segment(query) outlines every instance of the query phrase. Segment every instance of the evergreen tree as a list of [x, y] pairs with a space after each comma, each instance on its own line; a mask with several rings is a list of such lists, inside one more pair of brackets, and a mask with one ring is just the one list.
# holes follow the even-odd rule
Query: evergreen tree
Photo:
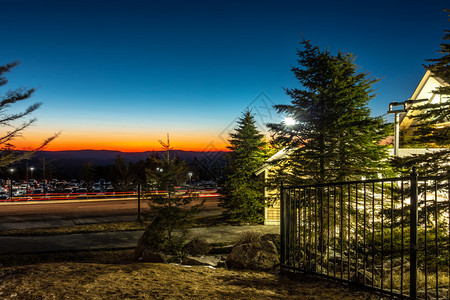
[[[200, 210], [203, 206], [204, 201], [200, 201], [194, 205], [191, 203], [196, 199], [191, 191], [180, 192], [175, 188], [188, 179], [188, 165], [177, 157], [171, 158], [167, 155], [166, 157], [162, 158], [155, 154], [149, 157], [149, 164], [151, 167], [146, 168], [147, 185], [149, 189], [149, 197], [151, 210], [155, 215], [150, 226], [154, 228], [148, 228], [149, 231], [159, 229], [156, 235], [151, 235], [149, 243], [159, 250], [163, 250], [171, 252], [181, 251], [182, 244], [186, 235], [184, 231], [190, 223], [192, 215]], [[177, 236], [173, 235], [177, 229], [184, 233]]]
[[82, 165], [81, 175], [81, 179], [87, 182], [93, 181], [95, 179], [95, 175], [94, 166], [91, 162], [87, 162]]
[[[400, 171], [409, 172], [414, 165], [418, 168], [418, 172], [422, 175], [435, 175], [444, 174], [450, 170], [449, 160], [450, 162], [450, 108], [450, 45], [448, 42], [450, 39], [450, 31], [445, 29], [443, 38], [444, 42], [440, 46], [440, 58], [426, 60], [433, 63], [424, 67], [429, 70], [437, 77], [447, 83], [433, 91], [434, 95], [440, 100], [429, 103], [412, 107], [412, 109], [416, 109], [420, 111], [414, 117], [413, 134], [408, 138], [408, 142], [414, 144], [424, 147], [439, 148], [443, 148], [441, 151], [422, 154], [404, 158], [396, 158], [393, 162], [394, 166], [400, 167]], [[450, 12], [450, 10], [445, 11]]]
[[[20, 124], [17, 123], [30, 115], [41, 106], [41, 103], [35, 103], [29, 106], [23, 111], [16, 113], [7, 113], [7, 109], [12, 105], [28, 99], [32, 96], [35, 91], [35, 88], [19, 88], [12, 90], [10, 90], [3, 95], [0, 95], [0, 126], [4, 128], [13, 128], [9, 131], [4, 133], [0, 137], [0, 167], [4, 167], [14, 163], [23, 159], [28, 159], [34, 151], [40, 150], [43, 148], [57, 136], [57, 134], [47, 139], [38, 147], [32, 151], [15, 151], [15, 146], [13, 145], [14, 139], [21, 135], [24, 130], [36, 122], [36, 118], [33, 118]], [[19, 62], [15, 62], [4, 65], [0, 65], [0, 87], [5, 85], [9, 82], [4, 75], [19, 64]]]
[[132, 189], [133, 185], [133, 179], [132, 164], [129, 162], [125, 161], [125, 160], [121, 155], [117, 155], [114, 161], [115, 179], [116, 187], [121, 191], [128, 191]]
[[323, 51], [311, 45], [310, 41], [303, 40], [304, 50], [297, 50], [299, 67], [293, 67], [292, 71], [303, 88], [284, 89], [292, 100], [290, 105], [275, 105], [277, 112], [292, 117], [296, 124], [290, 125], [284, 123], [268, 125], [274, 135], [274, 142], [283, 146], [288, 155], [276, 162], [281, 168], [275, 168], [275, 182], [283, 181], [288, 184], [319, 183], [375, 177], [383, 171], [385, 165], [384, 161], [388, 156], [386, 147], [379, 145], [379, 141], [388, 135], [390, 129], [381, 117], [370, 117], [369, 101], [374, 98], [372, 86], [377, 80], [368, 78], [368, 73], [358, 73], [358, 66], [354, 64], [354, 55], [340, 52], [336, 55], [332, 55], [328, 50]]
[[268, 146], [264, 139], [264, 135], [259, 132], [256, 126], [254, 117], [248, 109], [238, 121], [238, 125], [230, 136], [228, 149], [232, 151], [226, 157], [227, 163], [223, 186], [223, 196], [220, 205], [226, 209], [225, 215], [232, 221], [251, 222], [261, 222], [263, 219], [262, 210], [265, 205], [264, 190], [264, 183], [254, 176], [254, 172], [263, 165], [268, 156]]

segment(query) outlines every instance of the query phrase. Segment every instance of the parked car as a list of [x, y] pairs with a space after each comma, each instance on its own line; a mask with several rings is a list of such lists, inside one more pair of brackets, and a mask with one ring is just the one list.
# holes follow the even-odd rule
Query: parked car
[[9, 199], [9, 195], [8, 190], [2, 187], [0, 187], [0, 199], [2, 200]]
[[69, 194], [73, 193], [73, 188], [65, 188], [63, 191], [64, 194]]
[[96, 187], [93, 189], [93, 193], [100, 194], [104, 193], [102, 189], [98, 187]]
[[24, 189], [14, 189], [13, 187], [12, 191], [12, 195], [15, 197], [24, 197], [26, 194], [26, 190]]
[[38, 194], [44, 194], [43, 190], [39, 188], [35, 189], [30, 193], [35, 195]]

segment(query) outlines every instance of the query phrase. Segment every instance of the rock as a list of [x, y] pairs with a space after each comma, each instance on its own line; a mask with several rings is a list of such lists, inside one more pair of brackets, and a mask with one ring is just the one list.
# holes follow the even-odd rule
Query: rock
[[139, 243], [134, 252], [133, 259], [136, 260], [142, 260], [142, 254], [143, 252], [146, 248], [147, 247], [143, 245], [139, 245]]
[[149, 249], [154, 249], [154, 253], [161, 246], [167, 235], [167, 229], [162, 227], [160, 219], [156, 218], [147, 227], [143, 234], [138, 241], [137, 244], [134, 255], [134, 259], [139, 259], [142, 257], [144, 250]]
[[315, 260], [311, 260], [309, 261], [305, 261], [302, 265], [302, 270], [304, 270], [310, 272], [321, 273], [321, 267], [318, 265], [317, 264]]
[[279, 250], [280, 252], [281, 244], [281, 238], [280, 234], [264, 234], [261, 238], [261, 240], [270, 241], [272, 241], [276, 247], [278, 252]]
[[261, 238], [261, 240], [266, 241], [271, 241], [275, 244], [280, 242], [280, 234], [264, 234]]
[[222, 260], [218, 262], [216, 266], [216, 268], [226, 268], [226, 262]]
[[222, 247], [213, 247], [209, 252], [209, 254], [230, 254], [232, 251], [234, 246], [224, 246]]
[[245, 244], [261, 241], [262, 233], [254, 231], [246, 231], [248, 232], [244, 232], [238, 235], [236, 241], [235, 239], [234, 245], [235, 247], [240, 245]]
[[190, 241], [184, 245], [184, 250], [189, 254], [193, 256], [198, 256], [208, 254], [212, 248], [206, 241], [205, 239], [199, 238], [195, 238]]
[[194, 257], [185, 257], [182, 262], [181, 264], [183, 265], [200, 266], [210, 266], [217, 267], [220, 262], [221, 262], [221, 258], [216, 256], [198, 256]]
[[276, 247], [272, 241], [262, 241], [258, 242], [255, 242], [244, 244], [234, 247], [230, 255], [227, 257], [226, 264], [228, 267], [238, 269], [246, 269], [265, 270], [273, 268], [279, 264], [279, 256]]
[[374, 275], [366, 269], [365, 273], [363, 269], [358, 269], [356, 273], [355, 271], [351, 276], [350, 280], [353, 282], [364, 285], [371, 285], [374, 283], [373, 278], [374, 280]]
[[153, 249], [147, 248], [143, 250], [142, 253], [141, 257], [142, 261], [154, 263], [166, 263], [166, 258], [164, 254], [159, 252], [155, 252]]

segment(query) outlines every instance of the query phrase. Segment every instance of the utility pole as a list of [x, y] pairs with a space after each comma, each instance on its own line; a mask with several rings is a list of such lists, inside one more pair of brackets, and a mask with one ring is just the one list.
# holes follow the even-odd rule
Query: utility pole
[[28, 194], [29, 186], [29, 180], [28, 171], [29, 173], [28, 161], [26, 161], [26, 194]]
[[48, 192], [45, 190], [47, 190], [46, 185], [46, 162], [45, 158], [42, 158], [42, 162], [43, 174], [43, 179], [42, 177], [43, 183], [43, 191], [44, 193]]

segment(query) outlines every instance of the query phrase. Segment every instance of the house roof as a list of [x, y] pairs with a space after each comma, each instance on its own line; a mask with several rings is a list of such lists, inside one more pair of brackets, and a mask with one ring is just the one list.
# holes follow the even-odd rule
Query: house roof
[[[441, 101], [441, 96], [433, 93], [436, 89], [442, 86], [449, 86], [449, 84], [439, 77], [438, 77], [428, 69], [425, 74], [416, 88], [409, 100], [415, 101], [421, 99], [426, 99], [429, 101], [418, 103], [412, 104], [412, 106], [418, 106], [429, 103], [436, 103]], [[421, 110], [413, 110], [409, 109], [406, 113], [402, 113], [400, 116], [400, 128], [407, 128], [411, 126], [414, 121], [413, 116], [420, 114]]]
[[287, 149], [289, 148], [285, 147], [269, 158], [266, 161], [263, 166], [262, 166], [257, 170], [253, 173], [257, 176], [264, 172], [265, 170], [269, 170], [274, 166], [274, 162], [275, 162], [278, 160], [285, 158], [288, 154], [292, 152], [292, 149]]

